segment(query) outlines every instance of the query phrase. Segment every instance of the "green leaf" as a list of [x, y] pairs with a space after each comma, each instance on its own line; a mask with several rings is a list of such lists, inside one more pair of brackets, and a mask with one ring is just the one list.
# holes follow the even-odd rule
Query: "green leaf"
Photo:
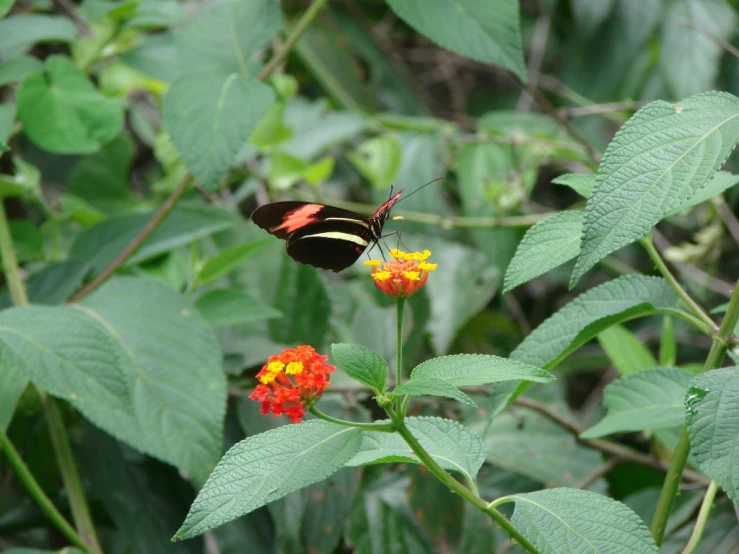
[[0, 18], [4, 17], [9, 11], [12, 7], [15, 2], [15, 0], [0, 0]]
[[462, 403], [474, 406], [474, 401], [467, 395], [450, 383], [439, 379], [420, 379], [414, 381], [406, 382], [392, 391], [394, 395], [423, 396], [440, 396], [450, 398]]
[[692, 197], [712, 178], [733, 150], [739, 136], [739, 99], [727, 93], [709, 92], [694, 96], [676, 104], [656, 101], [642, 108], [622, 127], [608, 147], [598, 170], [595, 189], [586, 206], [581, 250], [570, 285], [575, 285], [585, 272], [610, 253], [644, 236], [673, 209]]
[[15, 364], [12, 359], [5, 362], [0, 373], [0, 430], [6, 431], [12, 419], [17, 405], [29, 381], [25, 373], [22, 368], [22, 364]]
[[400, 143], [394, 135], [383, 135], [371, 138], [363, 142], [353, 151], [346, 153], [347, 157], [361, 174], [370, 181], [375, 188], [382, 190], [388, 189], [394, 181], [400, 167], [403, 151]]
[[724, 0], [715, 1], [693, 0], [679, 0], [669, 4], [663, 13], [662, 29], [659, 34], [660, 44], [659, 62], [661, 73], [673, 97], [684, 98], [714, 88], [714, 83], [719, 71], [719, 61], [723, 51], [719, 41], [729, 41], [734, 33], [736, 13]]
[[638, 275], [626, 275], [598, 286], [580, 295], [541, 324], [511, 353], [511, 358], [527, 364], [545, 368], [553, 367], [570, 353], [575, 350], [612, 325], [642, 315], [658, 313], [679, 314], [677, 297], [674, 291], [664, 279]]
[[239, 290], [231, 289], [216, 289], [208, 292], [199, 298], [195, 303], [196, 308], [211, 325], [218, 327], [252, 323], [282, 317], [282, 313], [268, 305], [261, 302], [252, 296]]
[[[407, 427], [428, 453], [445, 469], [458, 472], [470, 479], [474, 479], [485, 460], [486, 451], [482, 442], [478, 436], [462, 425], [452, 420], [435, 417], [407, 417], [405, 420]], [[355, 466], [382, 463], [405, 462], [420, 463], [420, 461], [398, 433], [384, 433], [373, 431], [363, 431], [361, 448], [346, 465]]]
[[8, 58], [35, 44], [49, 42], [71, 42], [76, 38], [77, 30], [74, 24], [70, 19], [65, 17], [35, 14], [24, 14], [11, 16], [0, 20], [0, 58]]
[[543, 554], [559, 554], [569, 552], [600, 554], [607, 553], [630, 554], [658, 554], [658, 549], [645, 524], [631, 509], [619, 502], [593, 492], [566, 488], [555, 488], [526, 494], [515, 494], [508, 497], [515, 502], [515, 510], [510, 522]]
[[712, 179], [691, 198], [677, 207], [667, 212], [666, 216], [668, 217], [689, 209], [698, 205], [724, 192], [735, 185], [739, 182], [739, 176], [723, 171], [719, 171]]
[[621, 376], [628, 375], [648, 368], [652, 368], [658, 365], [657, 361], [647, 347], [632, 333], [621, 325], [615, 325], [604, 330], [598, 334], [598, 340], [602, 348]]
[[[127, 261], [125, 265], [132, 265], [187, 244], [198, 239], [229, 228], [234, 224], [227, 211], [212, 207], [180, 205], [172, 210], [165, 220], [153, 231], [142, 245]], [[75, 259], [88, 262], [92, 265], [94, 273], [98, 273], [108, 266], [140, 232], [153, 216], [153, 212], [118, 216], [104, 221], [86, 230], [77, 237], [71, 248], [70, 256]]]
[[[27, 293], [30, 301], [35, 304], [59, 305], [67, 300], [79, 287], [90, 270], [90, 265], [70, 260], [47, 266], [29, 276], [25, 284]], [[9, 292], [5, 289], [0, 296], [0, 309], [8, 308], [11, 304]]]
[[87, 418], [110, 434], [148, 454], [187, 471], [198, 481], [204, 480], [220, 454], [222, 446], [222, 424], [225, 410], [226, 386], [218, 343], [212, 329], [182, 297], [163, 286], [139, 278], [113, 278], [78, 305], [55, 307], [27, 306], [0, 311], [0, 358], [23, 369], [32, 382], [53, 395], [67, 400]]
[[616, 433], [668, 428], [682, 425], [685, 419], [684, 396], [693, 375], [684, 369], [667, 367], [641, 371], [621, 378], [611, 383], [605, 388], [603, 402], [608, 411], [606, 417], [580, 435], [583, 438], [594, 438]]
[[205, 262], [198, 274], [198, 282], [201, 284], [208, 284], [224, 276], [233, 271], [257, 254], [261, 252], [266, 246], [270, 244], [271, 238], [266, 238], [246, 242], [224, 249], [218, 254]]
[[422, 380], [441, 380], [449, 383], [457, 387], [466, 386], [479, 386], [501, 381], [525, 379], [535, 382], [551, 382], [556, 378], [550, 373], [537, 367], [533, 367], [517, 361], [492, 355], [472, 354], [460, 354], [435, 358], [424, 362], [414, 368], [411, 373], [411, 382]]
[[18, 118], [22, 123], [24, 132], [34, 144], [43, 149], [56, 154], [93, 153], [118, 135], [122, 127], [124, 118], [123, 105], [120, 99], [108, 98], [100, 94], [84, 73], [80, 70], [65, 56], [55, 55], [48, 58], [45, 63], [45, 73], [34, 73], [27, 76], [21, 84], [17, 94]]
[[320, 351], [324, 343], [329, 327], [329, 320], [331, 305], [326, 289], [315, 268], [297, 263], [285, 255], [273, 305], [285, 315], [283, 319], [270, 322], [270, 334], [272, 339], [283, 344], [308, 344]]
[[352, 378], [370, 387], [377, 392], [381, 392], [386, 389], [389, 370], [387, 363], [377, 352], [362, 346], [351, 344], [333, 344], [330, 348], [335, 365]]
[[297, 424], [285, 426], [250, 437], [236, 444], [223, 457], [197, 496], [184, 523], [174, 536], [174, 540], [191, 538], [259, 508], [292, 492], [327, 478], [350, 460], [360, 447], [363, 433], [357, 428], [343, 426], [320, 420], [312, 420]]
[[39, 169], [35, 166], [22, 160], [20, 157], [13, 157], [14, 175], [0, 175], [0, 196], [9, 197], [19, 197], [28, 200], [40, 200], [40, 181], [41, 175]]
[[595, 174], [563, 174], [552, 180], [552, 183], [567, 186], [585, 198], [590, 198], [590, 197], [595, 186], [596, 176]]
[[[278, 5], [271, 0], [232, 0], [228, 2], [212, 4], [195, 13], [188, 24], [175, 32], [175, 42], [180, 60], [186, 60], [188, 72], [240, 73], [246, 75], [252, 73], [254, 65], [249, 63], [253, 55], [264, 46], [278, 33], [282, 26], [282, 14]], [[238, 109], [232, 113], [239, 114]]]
[[43, 62], [32, 56], [23, 55], [8, 60], [0, 64], [0, 86], [2, 86], [23, 80], [29, 74], [37, 72], [42, 72], [44, 67]]
[[4, 150], [8, 148], [7, 143], [12, 130], [16, 112], [16, 106], [12, 103], [7, 103], [3, 104], [0, 104], [0, 153]]
[[40, 259], [43, 253], [43, 237], [39, 228], [26, 220], [18, 219], [14, 219], [9, 222], [10, 230], [16, 255], [19, 262], [23, 262]]
[[252, 131], [274, 100], [274, 94], [271, 88], [253, 78], [237, 74], [189, 73], [173, 82], [164, 98], [163, 115], [166, 128], [184, 164], [201, 184], [208, 190], [215, 190], [220, 180], [234, 162], [239, 152], [247, 141]]
[[702, 471], [722, 488], [735, 503], [739, 502], [739, 419], [737, 409], [739, 402], [739, 366], [709, 371], [695, 377], [690, 386], [685, 400], [687, 407], [687, 422], [690, 436], [691, 450]]
[[579, 254], [583, 220], [583, 213], [578, 211], [563, 211], [537, 223], [528, 230], [519, 244], [514, 257], [507, 269], [504, 282], [504, 293], [509, 291], [521, 284], [525, 283], [574, 258]]
[[478, 61], [502, 67], [511, 71], [522, 80], [526, 80], [527, 74], [524, 62], [521, 40], [518, 8], [518, 2], [510, 0], [454, 0], [450, 2], [443, 0], [386, 0], [399, 17], [420, 33], [441, 46], [462, 55]]
[[80, 198], [102, 213], [110, 215], [116, 215], [122, 212], [131, 211], [137, 205], [131, 188], [129, 175], [134, 152], [133, 144], [130, 138], [125, 135], [119, 135], [97, 152], [83, 158], [75, 164], [69, 176], [66, 192]]

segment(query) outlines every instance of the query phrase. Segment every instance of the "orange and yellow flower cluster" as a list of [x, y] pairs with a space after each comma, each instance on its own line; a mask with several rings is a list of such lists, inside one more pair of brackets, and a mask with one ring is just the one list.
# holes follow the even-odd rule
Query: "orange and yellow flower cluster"
[[335, 371], [335, 367], [324, 363], [328, 356], [320, 355], [311, 346], [299, 346], [292, 349], [287, 349], [278, 355], [270, 357], [257, 375], [259, 383], [249, 398], [260, 402], [262, 415], [272, 414], [276, 417], [284, 414], [294, 423], [301, 422], [306, 411], [314, 405], [329, 383], [329, 374]]
[[393, 249], [390, 254], [394, 259], [388, 262], [377, 260], [364, 261], [364, 264], [372, 267], [372, 276], [377, 287], [385, 294], [394, 299], [400, 299], [408, 297], [423, 287], [428, 279], [429, 272], [437, 269], [437, 264], [425, 261], [432, 255], [429, 250], [407, 253], [397, 249]]

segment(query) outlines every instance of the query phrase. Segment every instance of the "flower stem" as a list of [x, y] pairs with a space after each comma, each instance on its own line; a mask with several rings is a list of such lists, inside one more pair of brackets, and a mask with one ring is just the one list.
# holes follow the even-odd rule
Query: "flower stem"
[[45, 493], [17, 451], [2, 427], [0, 427], [0, 450], [4, 450], [10, 465], [24, 485], [31, 496], [55, 525], [70, 542], [84, 551], [89, 552], [88, 547], [72, 526], [64, 517]]
[[8, 286], [13, 304], [17, 306], [28, 304], [28, 300], [25, 288], [21, 278], [17, 259], [13, 248], [12, 239], [4, 206], [2, 197], [0, 197], [0, 253]]
[[345, 426], [361, 428], [366, 430], [391, 433], [395, 431], [395, 426], [390, 423], [382, 423], [376, 422], [370, 423], [356, 422], [344, 420], [327, 415], [320, 411], [314, 406], [309, 411], [317, 417], [326, 421]]
[[538, 550], [501, 514], [494, 509], [489, 507], [488, 504], [454, 478], [441, 467], [423, 447], [413, 435], [402, 420], [396, 419], [397, 431], [428, 470], [447, 487], [453, 492], [469, 502], [477, 508], [486, 513], [530, 554], [540, 554]]
[[395, 378], [395, 386], [398, 386], [403, 380], [402, 370], [403, 366], [403, 334], [404, 312], [405, 298], [397, 299], [396, 305], [397, 307], [397, 352]]
[[[658, 502], [655, 514], [651, 526], [651, 532], [658, 546], [662, 543], [669, 515], [677, 493], [679, 483], [690, 449], [690, 441], [687, 425], [684, 425], [669, 467]], [[720, 367], [723, 362], [729, 343], [729, 339], [739, 318], [739, 280], [732, 293], [728, 308], [718, 330], [713, 338], [713, 342], [704, 366], [704, 372]]]
[[653, 243], [651, 234], [646, 237], [639, 240], [662, 275], [669, 283], [678, 295], [688, 306], [693, 313], [714, 332], [718, 332], [718, 326], [710, 317], [683, 288], [671, 272], [655, 247]]
[[714, 481], [712, 481], [707, 489], [697, 517], [695, 525], [688, 542], [682, 553], [683, 554], [691, 554], [698, 544], [702, 536], [708, 516], [709, 514], [718, 489], [718, 484]]

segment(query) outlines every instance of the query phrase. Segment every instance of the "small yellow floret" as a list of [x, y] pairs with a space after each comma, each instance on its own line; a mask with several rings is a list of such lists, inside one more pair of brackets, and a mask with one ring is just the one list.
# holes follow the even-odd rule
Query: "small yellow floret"
[[302, 374], [304, 367], [302, 362], [290, 362], [287, 366], [285, 372], [288, 374], [293, 375]]
[[391, 249], [390, 254], [393, 258], [400, 259], [405, 257], [406, 253], [396, 248], [397, 249]]
[[283, 362], [279, 361], [274, 361], [270, 363], [269, 363], [267, 367], [267, 371], [272, 374], [276, 374], [280, 372], [284, 369], [285, 365]]
[[383, 262], [380, 260], [368, 260], [363, 262], [365, 266], [366, 265], [372, 267], [376, 267], [382, 265]]
[[438, 264], [434, 263], [421, 262], [418, 266], [418, 269], [424, 271], [432, 271], [436, 269], [437, 269]]
[[411, 281], [415, 281], [420, 280], [420, 276], [419, 272], [415, 271], [403, 271], [402, 274], [404, 277]]
[[383, 281], [389, 279], [391, 276], [391, 272], [387, 271], [381, 271], [377, 272], [372, 275], [375, 280], [379, 281]]

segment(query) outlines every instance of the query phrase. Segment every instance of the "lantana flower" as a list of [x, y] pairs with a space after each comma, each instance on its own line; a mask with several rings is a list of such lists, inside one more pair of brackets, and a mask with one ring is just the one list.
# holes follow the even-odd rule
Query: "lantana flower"
[[378, 289], [388, 296], [396, 300], [408, 297], [423, 287], [428, 279], [429, 272], [437, 269], [437, 264], [425, 261], [432, 255], [429, 250], [407, 253], [397, 249], [393, 249], [390, 254], [394, 259], [388, 262], [384, 262], [380, 260], [373, 260], [365, 261], [364, 264], [372, 267], [372, 276]]
[[257, 375], [259, 383], [249, 398], [261, 402], [261, 415], [272, 413], [275, 417], [285, 414], [294, 423], [300, 423], [306, 411], [316, 403], [329, 383], [329, 374], [335, 371], [335, 367], [325, 363], [328, 356], [318, 354], [311, 346], [300, 346], [285, 350], [278, 355], [270, 357]]

